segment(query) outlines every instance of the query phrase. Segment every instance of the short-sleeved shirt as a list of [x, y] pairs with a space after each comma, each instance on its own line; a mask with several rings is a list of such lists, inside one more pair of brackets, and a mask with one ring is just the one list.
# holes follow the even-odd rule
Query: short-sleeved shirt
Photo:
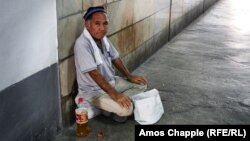
[[115, 72], [112, 65], [112, 60], [113, 60], [119, 57], [119, 55], [117, 51], [113, 46], [110, 41], [108, 41], [110, 45], [109, 50], [108, 52], [107, 48], [102, 40], [103, 54], [100, 50], [100, 55], [103, 59], [103, 63], [99, 65], [97, 65], [97, 64], [94, 57], [94, 51], [90, 41], [86, 38], [84, 34], [82, 33], [78, 38], [76, 41], [74, 48], [75, 62], [77, 78], [78, 86], [78, 94], [82, 95], [87, 99], [97, 96], [103, 93], [105, 93], [90, 76], [88, 73], [89, 71], [97, 69], [102, 75], [111, 85], [115, 84], [114, 80]]

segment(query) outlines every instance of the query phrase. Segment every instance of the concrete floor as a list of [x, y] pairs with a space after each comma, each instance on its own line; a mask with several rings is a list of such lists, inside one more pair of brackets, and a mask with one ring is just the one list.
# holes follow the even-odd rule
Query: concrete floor
[[[221, 0], [203, 15], [157, 52], [136, 70], [134, 73], [146, 76], [149, 83], [149, 89], [155, 88], [159, 90], [164, 105], [165, 113], [157, 124], [250, 124], [250, 30], [250, 15], [249, 0]], [[95, 140], [110, 141], [134, 141], [134, 125], [137, 124], [132, 117], [125, 123], [119, 124], [101, 115], [90, 120], [91, 134], [86, 138], [79, 138], [75, 136], [75, 125], [62, 132], [56, 139], [56, 141], [78, 141], [82, 140], [89, 141]], [[106, 134], [104, 138], [98, 139], [95, 135], [97, 131], [102, 131]]]

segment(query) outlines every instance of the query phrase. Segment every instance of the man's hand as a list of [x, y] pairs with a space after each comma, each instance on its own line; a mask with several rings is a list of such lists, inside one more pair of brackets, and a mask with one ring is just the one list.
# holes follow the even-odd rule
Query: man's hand
[[142, 84], [146, 85], [147, 83], [146, 79], [143, 77], [141, 76], [131, 75], [127, 77], [130, 82], [138, 84]]
[[112, 99], [118, 103], [120, 105], [125, 108], [130, 108], [128, 107], [132, 106], [132, 103], [129, 97], [125, 95], [119, 94], [117, 94], [113, 96]]
[[125, 108], [130, 108], [128, 107], [132, 106], [132, 103], [129, 97], [121, 94], [114, 89], [105, 79], [97, 70], [93, 70], [88, 72], [91, 77], [105, 92], [115, 101], [120, 105]]

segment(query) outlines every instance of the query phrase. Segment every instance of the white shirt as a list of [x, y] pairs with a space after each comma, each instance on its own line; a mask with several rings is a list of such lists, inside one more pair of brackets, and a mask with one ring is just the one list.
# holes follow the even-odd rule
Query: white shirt
[[111, 85], [114, 85], [114, 80], [115, 72], [112, 65], [112, 60], [113, 60], [119, 57], [119, 53], [117, 51], [113, 46], [110, 41], [108, 41], [110, 45], [109, 53], [107, 50], [103, 43], [102, 42], [104, 54], [101, 53], [101, 51], [100, 51], [100, 55], [103, 59], [103, 63], [99, 65], [97, 65], [96, 61], [93, 55], [93, 48], [89, 40], [90, 39], [87, 39], [83, 33], [77, 38], [74, 48], [75, 62], [77, 78], [78, 86], [78, 94], [84, 96], [85, 100], [101, 94], [104, 93], [104, 92], [89, 75], [88, 72], [92, 70], [97, 69]]

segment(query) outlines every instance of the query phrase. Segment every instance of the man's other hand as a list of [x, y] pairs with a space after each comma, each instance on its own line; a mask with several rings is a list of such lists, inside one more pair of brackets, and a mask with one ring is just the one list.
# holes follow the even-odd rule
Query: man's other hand
[[132, 106], [132, 103], [129, 97], [125, 95], [119, 94], [117, 94], [113, 99], [120, 105], [125, 108], [130, 108], [128, 107]]

